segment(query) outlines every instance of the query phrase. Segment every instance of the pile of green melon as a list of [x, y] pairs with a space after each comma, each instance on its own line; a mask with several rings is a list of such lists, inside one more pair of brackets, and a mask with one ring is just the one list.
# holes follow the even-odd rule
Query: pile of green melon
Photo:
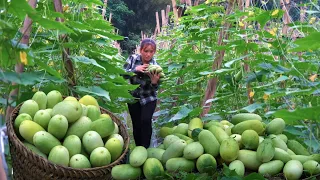
[[161, 127], [160, 134], [164, 141], [156, 148], [146, 148], [138, 146], [133, 149], [129, 157], [129, 163], [116, 166], [112, 169], [112, 175], [114, 179], [122, 180], [129, 179], [135, 179], [143, 175], [148, 179], [154, 179], [163, 176], [165, 172], [180, 172], [180, 171], [212, 174], [216, 172], [218, 167], [224, 164], [228, 166], [230, 170], [234, 171], [240, 176], [245, 176], [246, 172], [256, 172], [266, 177], [276, 176], [280, 174], [284, 176], [287, 180], [294, 180], [310, 176], [316, 175], [320, 173], [320, 154], [311, 154], [302, 144], [295, 140], [286, 138], [288, 137], [283, 133], [286, 125], [284, 120], [280, 118], [276, 118], [266, 124], [264, 123], [259, 115], [251, 113], [240, 113], [233, 116], [230, 121], [225, 120], [219, 121], [212, 120], [205, 123], [199, 118], [192, 118], [189, 123], [181, 123], [173, 127]]
[[123, 138], [119, 133], [119, 129], [117, 125], [108, 114], [101, 113], [99, 105], [96, 99], [90, 95], [86, 95], [78, 100], [75, 97], [69, 96], [64, 99], [62, 95], [59, 91], [54, 90], [46, 94], [41, 91], [36, 92], [31, 99], [24, 101], [19, 110], [19, 114], [16, 118], [13, 123], [16, 134], [26, 147], [35, 153], [49, 160], [50, 162], [64, 166], [75, 168], [89, 168], [105, 166], [113, 162], [119, 158], [123, 152], [124, 142]]

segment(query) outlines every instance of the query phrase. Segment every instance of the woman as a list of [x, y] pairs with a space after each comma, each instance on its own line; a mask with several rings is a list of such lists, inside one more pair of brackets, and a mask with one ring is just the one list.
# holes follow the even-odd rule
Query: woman
[[146, 71], [150, 64], [158, 65], [153, 57], [156, 51], [156, 44], [154, 40], [148, 38], [143, 40], [140, 45], [140, 54], [131, 55], [127, 60], [124, 67], [127, 72], [132, 72], [136, 74], [130, 78], [130, 83], [135, 85], [139, 85], [139, 87], [130, 93], [138, 100], [133, 103], [128, 103], [128, 107], [130, 115], [132, 120], [133, 128], [133, 133], [135, 141], [136, 146], [143, 146], [147, 149], [150, 145], [150, 143], [152, 132], [152, 117], [156, 107], [157, 97], [157, 91], [159, 87], [159, 81], [160, 75], [157, 73], [152, 74]]

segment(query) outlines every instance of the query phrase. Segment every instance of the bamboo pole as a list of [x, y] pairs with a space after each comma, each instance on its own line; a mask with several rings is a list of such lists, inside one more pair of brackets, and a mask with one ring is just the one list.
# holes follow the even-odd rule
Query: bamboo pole
[[[22, 37], [19, 43], [27, 45], [29, 44], [30, 36], [32, 28], [32, 19], [27, 16], [26, 16], [21, 29], [20, 28], [20, 32], [22, 35]], [[8, 97], [8, 102], [6, 112], [6, 116], [5, 118], [7, 122], [9, 121], [10, 117], [11, 114], [14, 108], [15, 107], [11, 106], [11, 103], [17, 99], [19, 90], [20, 89], [16, 88], [12, 90], [11, 91]], [[20, 74], [21, 73], [24, 71], [24, 65], [20, 62], [15, 65], [15, 72]], [[35, 9], [37, 2], [37, 0], [29, 0], [28, 3], [33, 9]], [[18, 85], [16, 83], [12, 83], [12, 86]]]
[[177, 10], [176, 1], [174, 0], [172, 0], [172, 4], [174, 16], [174, 21], [177, 26], [178, 23], [178, 14]]
[[[202, 117], [206, 115], [210, 110], [212, 103], [213, 102], [208, 102], [206, 101], [214, 97], [216, 91], [218, 79], [219, 78], [215, 77], [213, 78], [212, 78], [208, 81], [204, 99], [202, 103], [203, 110], [200, 116]], [[231, 25], [229, 22], [226, 22], [223, 26], [220, 32], [218, 40], [218, 46], [221, 46], [225, 44], [223, 41], [228, 39], [228, 31]], [[213, 61], [212, 70], [214, 71], [220, 68], [221, 67], [225, 52], [225, 50], [218, 50], [216, 53], [214, 63]], [[227, 7], [226, 16], [229, 16], [233, 10], [234, 6], [235, 0], [229, 0]]]
[[106, 9], [108, 0], [104, 0], [104, 3], [102, 11], [102, 15], [103, 19], [105, 19]]

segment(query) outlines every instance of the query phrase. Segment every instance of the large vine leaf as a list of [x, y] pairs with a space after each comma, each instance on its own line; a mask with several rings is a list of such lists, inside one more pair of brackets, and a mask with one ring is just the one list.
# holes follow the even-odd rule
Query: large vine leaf
[[292, 111], [291, 110], [283, 109], [276, 111], [272, 114], [276, 117], [284, 119], [287, 124], [292, 124], [290, 125], [299, 124], [301, 123], [298, 121], [304, 120], [315, 121], [320, 122], [320, 106], [314, 106], [316, 107], [298, 108]]
[[85, 88], [87, 87], [77, 86], [75, 88], [80, 91], [95, 95], [97, 96], [106, 98], [109, 101], [111, 101], [110, 97], [109, 92], [105, 90], [98, 86], [92, 86]]

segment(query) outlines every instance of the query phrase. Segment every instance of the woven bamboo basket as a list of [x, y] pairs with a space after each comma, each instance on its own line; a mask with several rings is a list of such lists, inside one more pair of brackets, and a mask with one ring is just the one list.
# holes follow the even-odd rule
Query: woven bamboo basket
[[46, 159], [34, 153], [30, 150], [26, 148], [16, 134], [14, 130], [14, 122], [17, 116], [18, 116], [19, 110], [22, 104], [19, 104], [13, 111], [11, 115], [10, 119], [7, 123], [7, 129], [9, 140], [9, 144], [12, 161], [13, 172], [13, 176], [15, 180], [45, 180], [49, 179], [66, 180], [78, 180], [82, 179], [91, 180], [105, 180], [112, 179], [111, 174], [111, 168], [117, 165], [125, 163], [126, 159], [128, 155], [129, 141], [129, 135], [126, 128], [120, 119], [119, 119], [109, 111], [101, 107], [101, 112], [109, 114], [113, 121], [117, 123], [119, 127], [119, 134], [123, 137], [124, 141], [124, 149], [122, 154], [117, 160], [106, 166], [92, 168], [80, 169], [72, 168], [59, 165], [51, 163]]

